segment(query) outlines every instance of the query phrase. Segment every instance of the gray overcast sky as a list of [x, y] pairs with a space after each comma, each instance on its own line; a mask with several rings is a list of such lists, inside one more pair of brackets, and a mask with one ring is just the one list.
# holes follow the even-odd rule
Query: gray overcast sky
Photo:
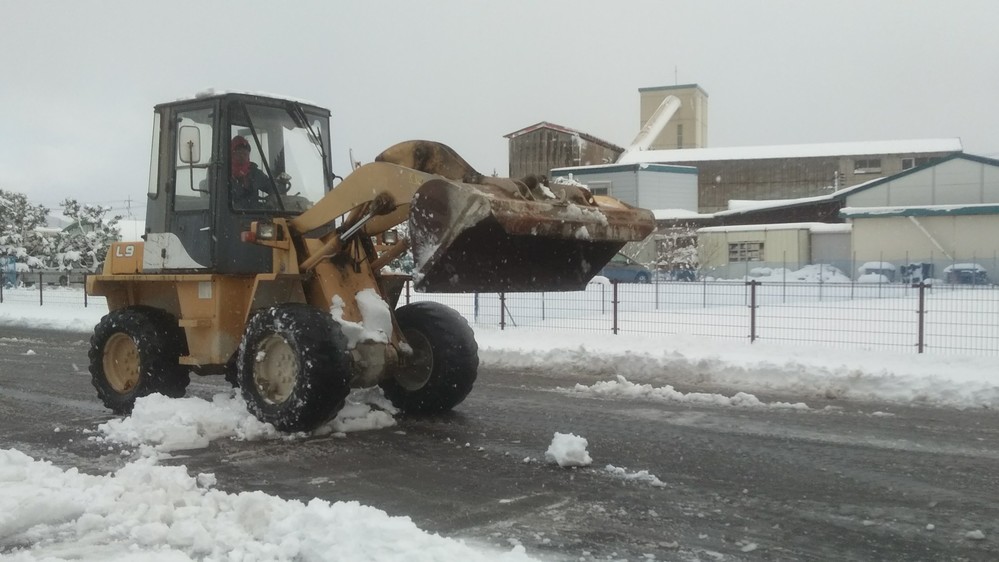
[[697, 82], [709, 95], [709, 143], [712, 147], [901, 139], [961, 137], [966, 152], [999, 158], [999, 32], [999, 2], [988, 0], [633, 1], [629, 0], [527, 1], [523, 0], [327, 1], [56, 1], [0, 0], [0, 188], [27, 194], [31, 202], [55, 208], [65, 196], [122, 210], [128, 198], [137, 215], [144, 213], [153, 104], [188, 97], [205, 88], [281, 93], [329, 107], [333, 113], [334, 170], [343, 175], [348, 169], [348, 148], [365, 163], [394, 142], [417, 137], [448, 143], [481, 172], [507, 174], [506, 134], [545, 119], [626, 146], [639, 130], [638, 88]]

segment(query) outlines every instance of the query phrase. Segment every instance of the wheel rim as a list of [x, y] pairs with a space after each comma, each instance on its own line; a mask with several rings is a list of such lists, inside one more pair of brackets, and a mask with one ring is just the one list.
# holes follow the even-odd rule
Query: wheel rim
[[268, 403], [280, 404], [287, 400], [294, 390], [297, 382], [299, 367], [299, 363], [296, 353], [286, 339], [278, 335], [274, 334], [268, 336], [261, 341], [254, 361], [253, 376], [254, 382], [260, 394]]
[[112, 335], [108, 340], [105, 346], [103, 361], [104, 374], [107, 381], [114, 390], [119, 393], [127, 393], [139, 384], [139, 367], [140, 363], [138, 349], [133, 339], [125, 333], [119, 332]]
[[408, 343], [413, 350], [413, 354], [404, 368], [397, 371], [395, 375], [396, 381], [405, 389], [411, 391], [418, 390], [427, 384], [433, 370], [433, 353], [431, 343], [421, 332], [413, 330], [403, 330]]

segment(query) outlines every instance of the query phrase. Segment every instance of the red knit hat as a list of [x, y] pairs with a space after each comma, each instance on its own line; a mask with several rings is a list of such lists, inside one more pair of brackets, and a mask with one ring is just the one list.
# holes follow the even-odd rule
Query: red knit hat
[[239, 148], [244, 148], [248, 150], [250, 149], [250, 144], [244, 137], [236, 135], [238, 136], [233, 137], [231, 141], [230, 146], [231, 151], [234, 151]]

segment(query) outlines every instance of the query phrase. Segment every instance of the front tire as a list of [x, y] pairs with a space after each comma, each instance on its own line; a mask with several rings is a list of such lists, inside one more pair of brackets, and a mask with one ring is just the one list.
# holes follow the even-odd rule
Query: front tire
[[470, 392], [476, 379], [478, 363], [477, 347], [473, 332], [465, 319], [452, 309], [438, 303], [426, 301], [409, 304], [396, 310], [396, 318], [400, 328], [414, 352], [412, 358], [399, 368], [395, 374], [381, 383], [384, 394], [398, 408], [408, 413], [428, 413], [450, 410], [462, 402]]
[[92, 337], [89, 354], [92, 383], [105, 406], [117, 414], [129, 414], [137, 398], [156, 393], [175, 398], [183, 397], [190, 380], [190, 372], [178, 362], [186, 346], [183, 333], [174, 317], [165, 311], [145, 306], [134, 306], [110, 312], [99, 322]]
[[351, 357], [342, 331], [329, 314], [306, 304], [292, 303], [271, 307], [257, 312], [248, 323], [237, 357], [239, 387], [249, 410], [258, 419], [286, 432], [310, 431], [334, 415], [350, 392]]

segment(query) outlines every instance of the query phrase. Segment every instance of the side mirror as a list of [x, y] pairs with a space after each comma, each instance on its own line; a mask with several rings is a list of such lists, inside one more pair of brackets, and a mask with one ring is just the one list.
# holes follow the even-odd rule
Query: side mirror
[[196, 164], [200, 162], [201, 151], [200, 140], [200, 130], [195, 126], [187, 125], [180, 127], [178, 141], [179, 157], [181, 162], [187, 164]]

